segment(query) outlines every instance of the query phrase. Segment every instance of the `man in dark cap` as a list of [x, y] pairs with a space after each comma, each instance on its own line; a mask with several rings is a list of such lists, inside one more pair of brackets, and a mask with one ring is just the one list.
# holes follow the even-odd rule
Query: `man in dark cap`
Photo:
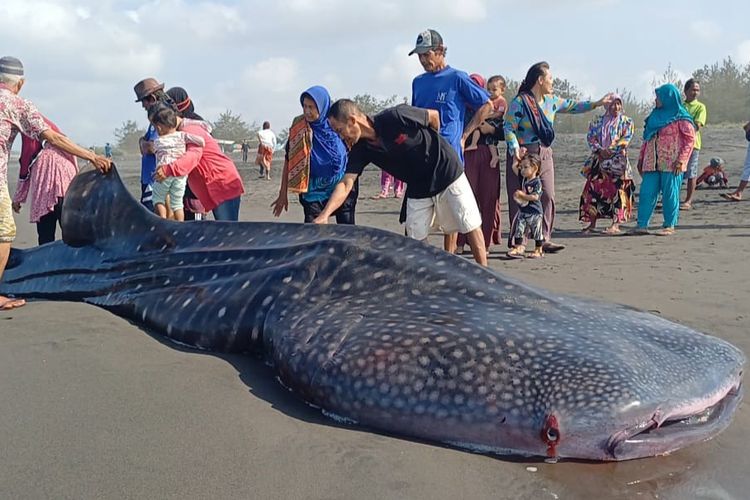
[[[476, 84], [467, 73], [448, 66], [446, 59], [447, 50], [442, 37], [436, 30], [428, 29], [418, 35], [414, 48], [408, 55], [417, 54], [425, 72], [414, 79], [412, 85], [412, 106], [437, 110], [440, 117], [440, 133], [451, 145], [457, 153], [462, 164], [464, 160], [464, 145], [467, 138], [493, 111], [493, 106], [487, 91]], [[444, 246], [447, 252], [455, 253], [457, 234], [445, 234]], [[465, 119], [467, 108], [476, 110], [468, 123]]]
[[[141, 173], [141, 204], [151, 211], [154, 210], [152, 193], [153, 177], [156, 170], [156, 157], [154, 153], [154, 140], [158, 138], [158, 134], [154, 126], [150, 124], [145, 135], [140, 139], [139, 143], [142, 156]], [[159, 82], [153, 78], [146, 78], [137, 83], [134, 87], [134, 91], [136, 95], [136, 102], [140, 102], [143, 108], [147, 110], [156, 103], [165, 99], [169, 99], [164, 90], [164, 84]]]
[[[108, 171], [110, 167], [109, 160], [75, 144], [66, 137], [50, 128], [37, 108], [29, 101], [18, 96], [25, 82], [23, 64], [16, 58], [7, 56], [0, 58], [0, 280], [7, 263], [10, 252], [10, 247], [16, 236], [16, 227], [13, 219], [11, 198], [9, 194], [7, 174], [10, 149], [18, 133], [40, 141], [44, 141], [61, 150], [91, 162], [102, 172]], [[25, 305], [26, 301], [0, 296], [0, 310], [7, 310]]]

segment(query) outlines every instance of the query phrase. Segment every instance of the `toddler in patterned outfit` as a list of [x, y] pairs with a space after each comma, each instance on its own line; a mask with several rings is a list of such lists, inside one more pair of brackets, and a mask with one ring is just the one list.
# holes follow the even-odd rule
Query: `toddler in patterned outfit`
[[[513, 193], [513, 198], [519, 207], [519, 211], [514, 222], [514, 247], [508, 252], [508, 256], [514, 258], [521, 258], [525, 257], [534, 258], [542, 257], [544, 240], [543, 231], [543, 212], [541, 200], [542, 190], [542, 185], [539, 173], [541, 166], [540, 155], [527, 153], [519, 163], [518, 168], [521, 179], [521, 188]], [[525, 256], [525, 247], [523, 243], [527, 232], [535, 241], [535, 251]]]
[[[158, 167], [172, 163], [184, 155], [186, 151], [186, 144], [190, 143], [202, 147], [206, 145], [202, 137], [177, 130], [177, 113], [170, 107], [163, 105], [157, 105], [150, 108], [149, 119], [156, 129], [159, 136], [154, 142], [155, 153]], [[169, 207], [175, 220], [184, 222], [183, 200], [186, 188], [187, 176], [170, 177], [161, 182], [155, 181], [153, 185], [153, 202], [155, 211], [161, 218], [168, 218], [167, 203], [167, 194], [169, 198]]]

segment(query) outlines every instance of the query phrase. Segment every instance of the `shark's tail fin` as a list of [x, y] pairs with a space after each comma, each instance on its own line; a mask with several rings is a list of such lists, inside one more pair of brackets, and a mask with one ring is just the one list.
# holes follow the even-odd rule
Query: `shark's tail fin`
[[123, 248], [133, 246], [143, 249], [168, 248], [174, 244], [168, 227], [173, 223], [163, 220], [150, 212], [127, 191], [114, 165], [109, 173], [103, 174], [95, 170], [80, 173], [73, 181], [67, 191], [63, 207], [61, 223], [63, 239], [66, 244], [75, 247], [93, 245], [100, 248], [109, 247], [118, 247]]

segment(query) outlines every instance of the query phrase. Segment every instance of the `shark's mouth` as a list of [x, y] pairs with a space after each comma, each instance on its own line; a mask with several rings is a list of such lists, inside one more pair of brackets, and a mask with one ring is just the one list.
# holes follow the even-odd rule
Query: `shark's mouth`
[[629, 429], [618, 432], [609, 439], [607, 447], [612, 460], [623, 460], [667, 454], [689, 443], [704, 441], [713, 437], [729, 425], [732, 416], [742, 398], [743, 393], [741, 382], [731, 388], [716, 402], [694, 413], [667, 418], [660, 422], [657, 417]]

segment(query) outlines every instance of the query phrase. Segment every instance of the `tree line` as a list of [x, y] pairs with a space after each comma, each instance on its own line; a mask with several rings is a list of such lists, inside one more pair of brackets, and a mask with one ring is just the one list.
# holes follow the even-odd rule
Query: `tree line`
[[[744, 123], [750, 119], [750, 64], [742, 65], [728, 57], [722, 61], [696, 69], [691, 76], [700, 82], [702, 91], [699, 99], [707, 106], [710, 124], [727, 123]], [[254, 141], [260, 127], [256, 121], [248, 122], [239, 114], [226, 109], [212, 124], [214, 137], [239, 142], [246, 140]], [[146, 130], [130, 119], [114, 131], [116, 155], [138, 155], [138, 139], [144, 135]], [[632, 117], [638, 127], [642, 127], [645, 118], [653, 107], [653, 101], [638, 100], [628, 89], [616, 90], [622, 96], [625, 113]], [[400, 103], [402, 99], [395, 95], [385, 98], [379, 98], [369, 94], [359, 94], [352, 98], [366, 114], [374, 114], [386, 108]], [[556, 130], [561, 133], [586, 133], [591, 115], [561, 115], [556, 120]], [[554, 82], [555, 93], [561, 97], [579, 100], [597, 96], [584, 96], [572, 81], [557, 78]], [[673, 83], [682, 90], [683, 83], [670, 64], [663, 74], [654, 79], [652, 83], [654, 88], [664, 83]], [[507, 79], [506, 99], [510, 99], [516, 95], [519, 84], [517, 80]], [[288, 127], [277, 131], [280, 143], [284, 142], [288, 133]]]

